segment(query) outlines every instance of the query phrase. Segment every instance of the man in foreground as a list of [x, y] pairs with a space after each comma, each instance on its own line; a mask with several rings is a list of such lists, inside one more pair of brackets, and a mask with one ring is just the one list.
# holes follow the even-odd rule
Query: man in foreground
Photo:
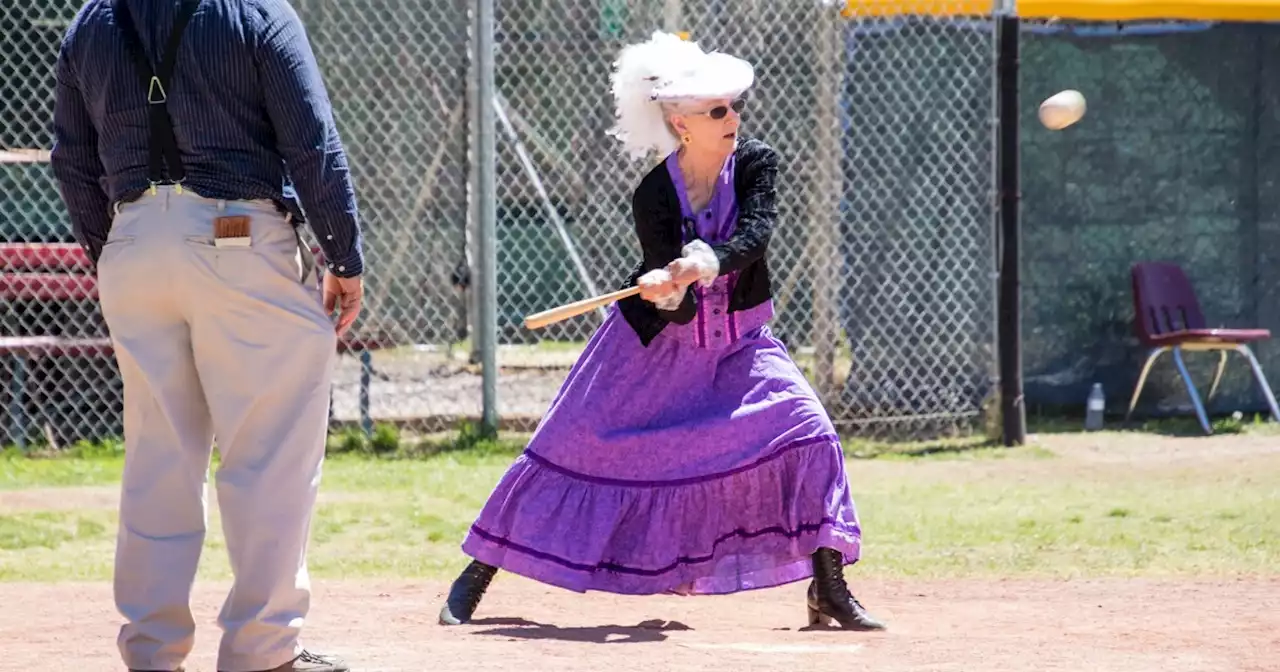
[[[214, 437], [220, 450], [217, 493], [234, 581], [218, 619], [224, 632], [217, 659], [220, 672], [285, 671], [339, 672], [350, 669], [338, 660], [304, 650], [298, 638], [311, 604], [305, 552], [324, 454], [335, 340], [353, 324], [361, 307], [363, 260], [354, 191], [319, 70], [298, 17], [286, 0], [90, 0], [69, 26], [57, 61], [53, 167], [77, 237], [96, 267], [101, 306], [124, 383], [125, 457], [114, 582], [116, 604], [126, 620], [119, 634], [119, 651], [130, 670], [180, 670], [192, 649], [195, 627], [189, 599], [206, 531], [206, 485]], [[304, 219], [294, 189], [327, 259], [322, 296], [310, 250], [294, 228]], [[328, 317], [339, 307], [336, 327]]]

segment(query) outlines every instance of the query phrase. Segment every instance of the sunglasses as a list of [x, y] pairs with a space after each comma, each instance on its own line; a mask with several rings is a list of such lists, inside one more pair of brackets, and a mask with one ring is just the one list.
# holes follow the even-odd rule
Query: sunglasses
[[715, 120], [720, 120], [726, 117], [731, 108], [736, 114], [741, 114], [745, 108], [746, 104], [746, 100], [742, 98], [735, 100], [728, 106], [720, 105], [699, 114], [704, 114]]

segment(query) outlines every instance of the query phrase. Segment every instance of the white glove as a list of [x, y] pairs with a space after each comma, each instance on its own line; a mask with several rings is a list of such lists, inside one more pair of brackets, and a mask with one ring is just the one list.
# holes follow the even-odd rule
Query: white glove
[[641, 289], [641, 297], [653, 304], [660, 310], [671, 311], [679, 307], [683, 300], [687, 287], [674, 283], [670, 272], [665, 268], [658, 268], [639, 276], [637, 284]]
[[719, 262], [714, 252], [708, 244], [700, 240], [695, 240], [684, 246], [682, 250], [682, 257], [672, 262], [667, 267], [675, 282], [686, 285], [697, 282], [704, 287], [709, 287], [719, 275]]

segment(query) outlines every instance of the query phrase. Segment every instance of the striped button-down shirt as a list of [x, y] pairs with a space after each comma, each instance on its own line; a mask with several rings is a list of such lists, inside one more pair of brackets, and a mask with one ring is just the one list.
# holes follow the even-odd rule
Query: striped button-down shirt
[[[166, 98], [186, 176], [183, 186], [205, 197], [230, 200], [271, 199], [293, 212], [296, 220], [303, 214], [322, 248], [330, 271], [343, 278], [363, 273], [362, 243], [354, 190], [324, 84], [302, 24], [287, 0], [203, 0], [185, 31]], [[68, 27], [57, 61], [52, 165], [78, 241], [96, 262], [108, 234], [113, 203], [131, 200], [148, 188], [149, 137], [147, 87], [130, 56], [113, 16], [114, 0], [89, 0]], [[179, 7], [179, 0], [125, 0], [152, 66], [157, 67]]]

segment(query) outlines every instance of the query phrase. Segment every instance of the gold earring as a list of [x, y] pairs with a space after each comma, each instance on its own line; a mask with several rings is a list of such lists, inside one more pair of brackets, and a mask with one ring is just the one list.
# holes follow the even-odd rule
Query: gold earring
[[691, 136], [687, 133], [682, 136], [682, 140], [684, 144], [688, 145], [691, 141]]

